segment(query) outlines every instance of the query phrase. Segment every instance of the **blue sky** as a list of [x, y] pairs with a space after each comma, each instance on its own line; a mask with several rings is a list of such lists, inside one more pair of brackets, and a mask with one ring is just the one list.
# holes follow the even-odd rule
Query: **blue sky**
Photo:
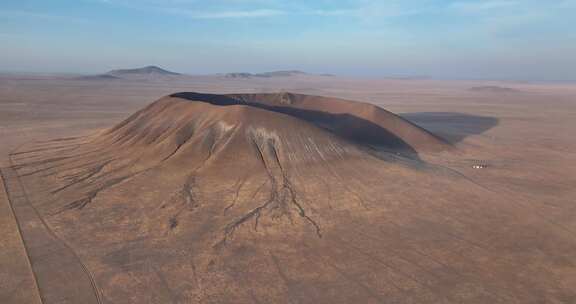
[[308, 71], [363, 76], [420, 75], [441, 78], [476, 78], [550, 80], [576, 80], [576, 0], [313, 0], [44, 0], [0, 0], [0, 70], [17, 71], [93, 73], [121, 67], [132, 67], [153, 64], [177, 71], [197, 74], [239, 71], [254, 72], [281, 69], [299, 69]]

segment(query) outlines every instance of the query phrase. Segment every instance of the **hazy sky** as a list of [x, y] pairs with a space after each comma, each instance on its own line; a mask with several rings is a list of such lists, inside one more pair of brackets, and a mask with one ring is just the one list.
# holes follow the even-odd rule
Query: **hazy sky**
[[0, 0], [0, 71], [74, 72], [102, 72], [110, 69], [155, 64], [178, 72], [199, 73], [293, 69], [349, 75], [381, 76], [392, 75], [423, 75], [441, 78], [498, 78], [555, 80], [576, 79], [576, 0], [305, 0]]

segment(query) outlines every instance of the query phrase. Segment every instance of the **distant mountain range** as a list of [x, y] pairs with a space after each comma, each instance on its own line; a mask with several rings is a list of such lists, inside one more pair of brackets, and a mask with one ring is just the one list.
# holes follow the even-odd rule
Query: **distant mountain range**
[[[170, 80], [181, 77], [185, 77], [189, 75], [170, 71], [156, 66], [145, 66], [145, 67], [129, 69], [120, 69], [112, 70], [103, 74], [90, 75], [79, 77], [79, 79], [86, 80], [105, 80], [107, 81], [124, 79], [133, 80]], [[313, 74], [295, 70], [279, 70], [281, 71], [276, 71], [257, 73], [234, 73], [220, 74], [217, 76], [222, 76], [226, 78], [236, 78], [240, 79], [259, 78], [285, 77], [309, 75], [320, 76], [334, 76], [329, 74]]]
[[275, 71], [259, 73], [248, 73], [244, 72], [236, 73], [228, 73], [223, 75], [224, 77], [229, 78], [258, 78], [256, 77], [263, 78], [280, 77], [301, 76], [305, 75], [326, 76], [334, 76], [329, 74], [312, 74], [297, 70], [282, 70], [280, 71]]
[[470, 91], [477, 92], [498, 93], [515, 93], [520, 92], [519, 90], [511, 88], [498, 86], [477, 86], [479, 87], [474, 87], [467, 89]]
[[83, 76], [79, 77], [79, 79], [86, 80], [113, 80], [122, 79], [119, 77], [107, 74], [100, 74], [98, 75], [91, 75]]

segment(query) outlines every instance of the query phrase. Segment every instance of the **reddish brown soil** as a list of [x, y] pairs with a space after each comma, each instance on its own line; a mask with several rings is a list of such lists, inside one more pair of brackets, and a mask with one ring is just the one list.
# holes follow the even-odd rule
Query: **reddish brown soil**
[[[44, 263], [65, 266], [38, 270], [45, 279], [36, 278], [41, 295], [67, 295], [70, 284], [49, 278], [63, 275], [76, 283], [74, 298], [105, 303], [572, 303], [576, 297], [576, 250], [575, 215], [571, 200], [576, 175], [567, 166], [573, 142], [556, 135], [542, 148], [543, 130], [573, 129], [573, 124], [557, 125], [553, 121], [569, 122], [565, 113], [575, 113], [567, 98], [562, 111], [546, 113], [556, 120], [542, 119], [542, 130], [528, 127], [536, 116], [510, 110], [531, 107], [531, 103], [505, 97], [493, 102], [499, 106], [487, 107], [488, 98], [473, 105], [481, 109], [501, 109], [498, 119], [487, 119], [490, 110], [478, 111], [474, 125], [466, 125], [471, 116], [444, 113], [448, 105], [435, 107], [444, 114], [431, 115], [424, 106], [406, 116], [419, 125], [437, 131], [452, 144], [379, 107], [337, 99], [291, 94], [243, 94], [213, 95], [185, 93], [161, 98], [112, 128], [87, 135], [39, 140], [23, 145], [10, 154], [11, 166], [18, 174], [8, 177], [8, 185], [20, 181], [27, 200], [16, 194], [11, 205], [32, 207], [43, 224], [32, 224], [22, 233], [35, 270]], [[56, 238], [43, 247], [43, 231]], [[544, 163], [538, 161], [538, 155], [555, 156]], [[16, 210], [16, 219], [26, 218], [27, 212]], [[488, 165], [479, 171], [471, 167], [478, 163]], [[486, 131], [498, 125], [497, 132]]]

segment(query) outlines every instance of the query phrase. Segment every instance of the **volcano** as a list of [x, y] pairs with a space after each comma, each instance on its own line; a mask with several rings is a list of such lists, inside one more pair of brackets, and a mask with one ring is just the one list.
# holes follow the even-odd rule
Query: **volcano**
[[[537, 265], [530, 264], [542, 252], [564, 252], [575, 249], [559, 235], [542, 228], [536, 236], [530, 233], [536, 220], [522, 209], [458, 173], [423, 162], [421, 155], [440, 154], [449, 157], [455, 149], [444, 140], [390, 112], [373, 105], [334, 98], [285, 93], [220, 95], [185, 92], [163, 97], [108, 130], [85, 137], [66, 138], [29, 144], [11, 154], [12, 167], [25, 194], [22, 210], [36, 224], [23, 227], [26, 243], [42, 242], [43, 246], [28, 247], [40, 290], [49, 304], [65, 297], [75, 303], [527, 303], [538, 289], [561, 293], [567, 291], [550, 289], [559, 273], [543, 270], [560, 269], [556, 261], [540, 259]], [[533, 252], [535, 238], [540, 248]]]

